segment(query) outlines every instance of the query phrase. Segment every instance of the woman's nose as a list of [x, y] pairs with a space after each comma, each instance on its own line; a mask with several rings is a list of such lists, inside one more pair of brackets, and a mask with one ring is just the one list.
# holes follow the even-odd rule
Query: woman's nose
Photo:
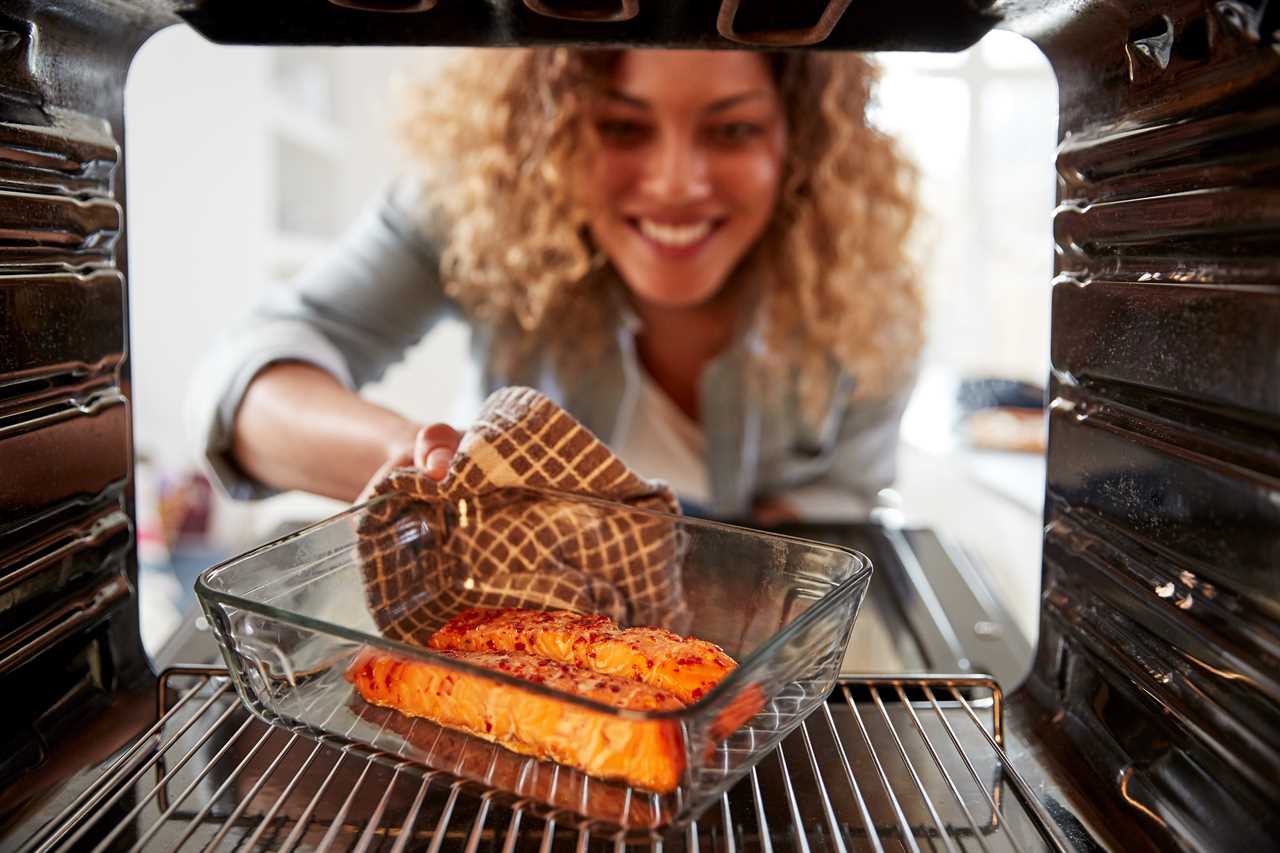
[[710, 194], [711, 186], [706, 154], [692, 140], [672, 134], [663, 134], [650, 149], [645, 176], [645, 189], [652, 198], [670, 203], [682, 203], [699, 200]]

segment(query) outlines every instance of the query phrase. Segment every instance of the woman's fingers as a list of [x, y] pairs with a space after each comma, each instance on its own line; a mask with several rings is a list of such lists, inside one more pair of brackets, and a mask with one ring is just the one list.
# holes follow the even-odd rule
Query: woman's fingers
[[417, 433], [413, 458], [415, 466], [424, 470], [430, 478], [441, 480], [446, 476], [451, 461], [457, 450], [462, 434], [446, 424], [438, 423], [426, 426]]
[[413, 447], [393, 450], [356, 499], [359, 504], [373, 497], [374, 486], [388, 475], [393, 469], [413, 466], [424, 470], [432, 479], [441, 480], [446, 476], [450, 464], [460, 442], [461, 434], [446, 424], [436, 423], [419, 429], [415, 435]]

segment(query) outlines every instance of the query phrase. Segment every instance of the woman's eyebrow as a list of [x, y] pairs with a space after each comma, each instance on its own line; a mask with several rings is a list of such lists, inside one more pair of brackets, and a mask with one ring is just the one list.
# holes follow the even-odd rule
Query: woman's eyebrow
[[717, 100], [708, 105], [703, 111], [707, 113], [715, 113], [727, 110], [746, 101], [753, 100], [767, 95], [767, 91], [758, 89], [741, 93]]
[[[736, 94], [715, 100], [702, 109], [704, 113], [712, 114], [724, 111], [747, 101], [766, 96], [768, 92], [758, 89]], [[607, 100], [623, 105], [649, 111], [652, 107], [650, 102], [642, 98], [614, 89], [609, 89], [604, 92], [604, 96]]]
[[641, 98], [627, 94], [619, 90], [613, 89], [609, 89], [604, 92], [604, 97], [608, 100], [616, 102], [628, 106], [648, 110], [651, 106], [649, 102]]

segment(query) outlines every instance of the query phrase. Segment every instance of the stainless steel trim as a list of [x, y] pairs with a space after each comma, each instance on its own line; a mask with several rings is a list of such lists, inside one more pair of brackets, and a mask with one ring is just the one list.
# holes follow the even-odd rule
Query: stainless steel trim
[[900, 594], [904, 596], [904, 614], [910, 623], [913, 632], [922, 644], [930, 666], [943, 671], [954, 669], [964, 671], [971, 667], [964, 645], [951, 621], [948, 608], [944, 606], [930, 578], [903, 532], [892, 528], [885, 528], [884, 533], [904, 571]]
[[[116, 507], [105, 509], [79, 525], [60, 529], [54, 534], [25, 547], [21, 553], [13, 555], [14, 568], [0, 578], [0, 591], [8, 589], [81, 551], [100, 545], [120, 533], [130, 529], [130, 519], [124, 511]], [[19, 564], [19, 560], [28, 558], [33, 553], [39, 554], [24, 564]]]

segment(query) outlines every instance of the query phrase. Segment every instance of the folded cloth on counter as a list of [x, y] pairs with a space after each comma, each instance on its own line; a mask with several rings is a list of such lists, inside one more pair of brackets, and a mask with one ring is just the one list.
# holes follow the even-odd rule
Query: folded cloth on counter
[[[521, 489], [550, 489], [673, 514], [680, 511], [674, 495], [664, 483], [640, 478], [586, 428], [545, 396], [533, 389], [514, 387], [492, 393], [462, 440], [445, 479], [437, 482], [417, 468], [394, 468], [373, 486], [373, 497], [389, 496], [362, 516], [357, 531], [367, 605], [382, 635], [426, 648], [430, 635], [455, 615], [471, 607], [521, 607], [603, 614], [622, 624], [659, 626], [684, 634], [689, 620], [680, 571], [685, 536], [671, 519], [580, 503]], [[404, 536], [405, 525], [428, 524], [431, 535]]]

